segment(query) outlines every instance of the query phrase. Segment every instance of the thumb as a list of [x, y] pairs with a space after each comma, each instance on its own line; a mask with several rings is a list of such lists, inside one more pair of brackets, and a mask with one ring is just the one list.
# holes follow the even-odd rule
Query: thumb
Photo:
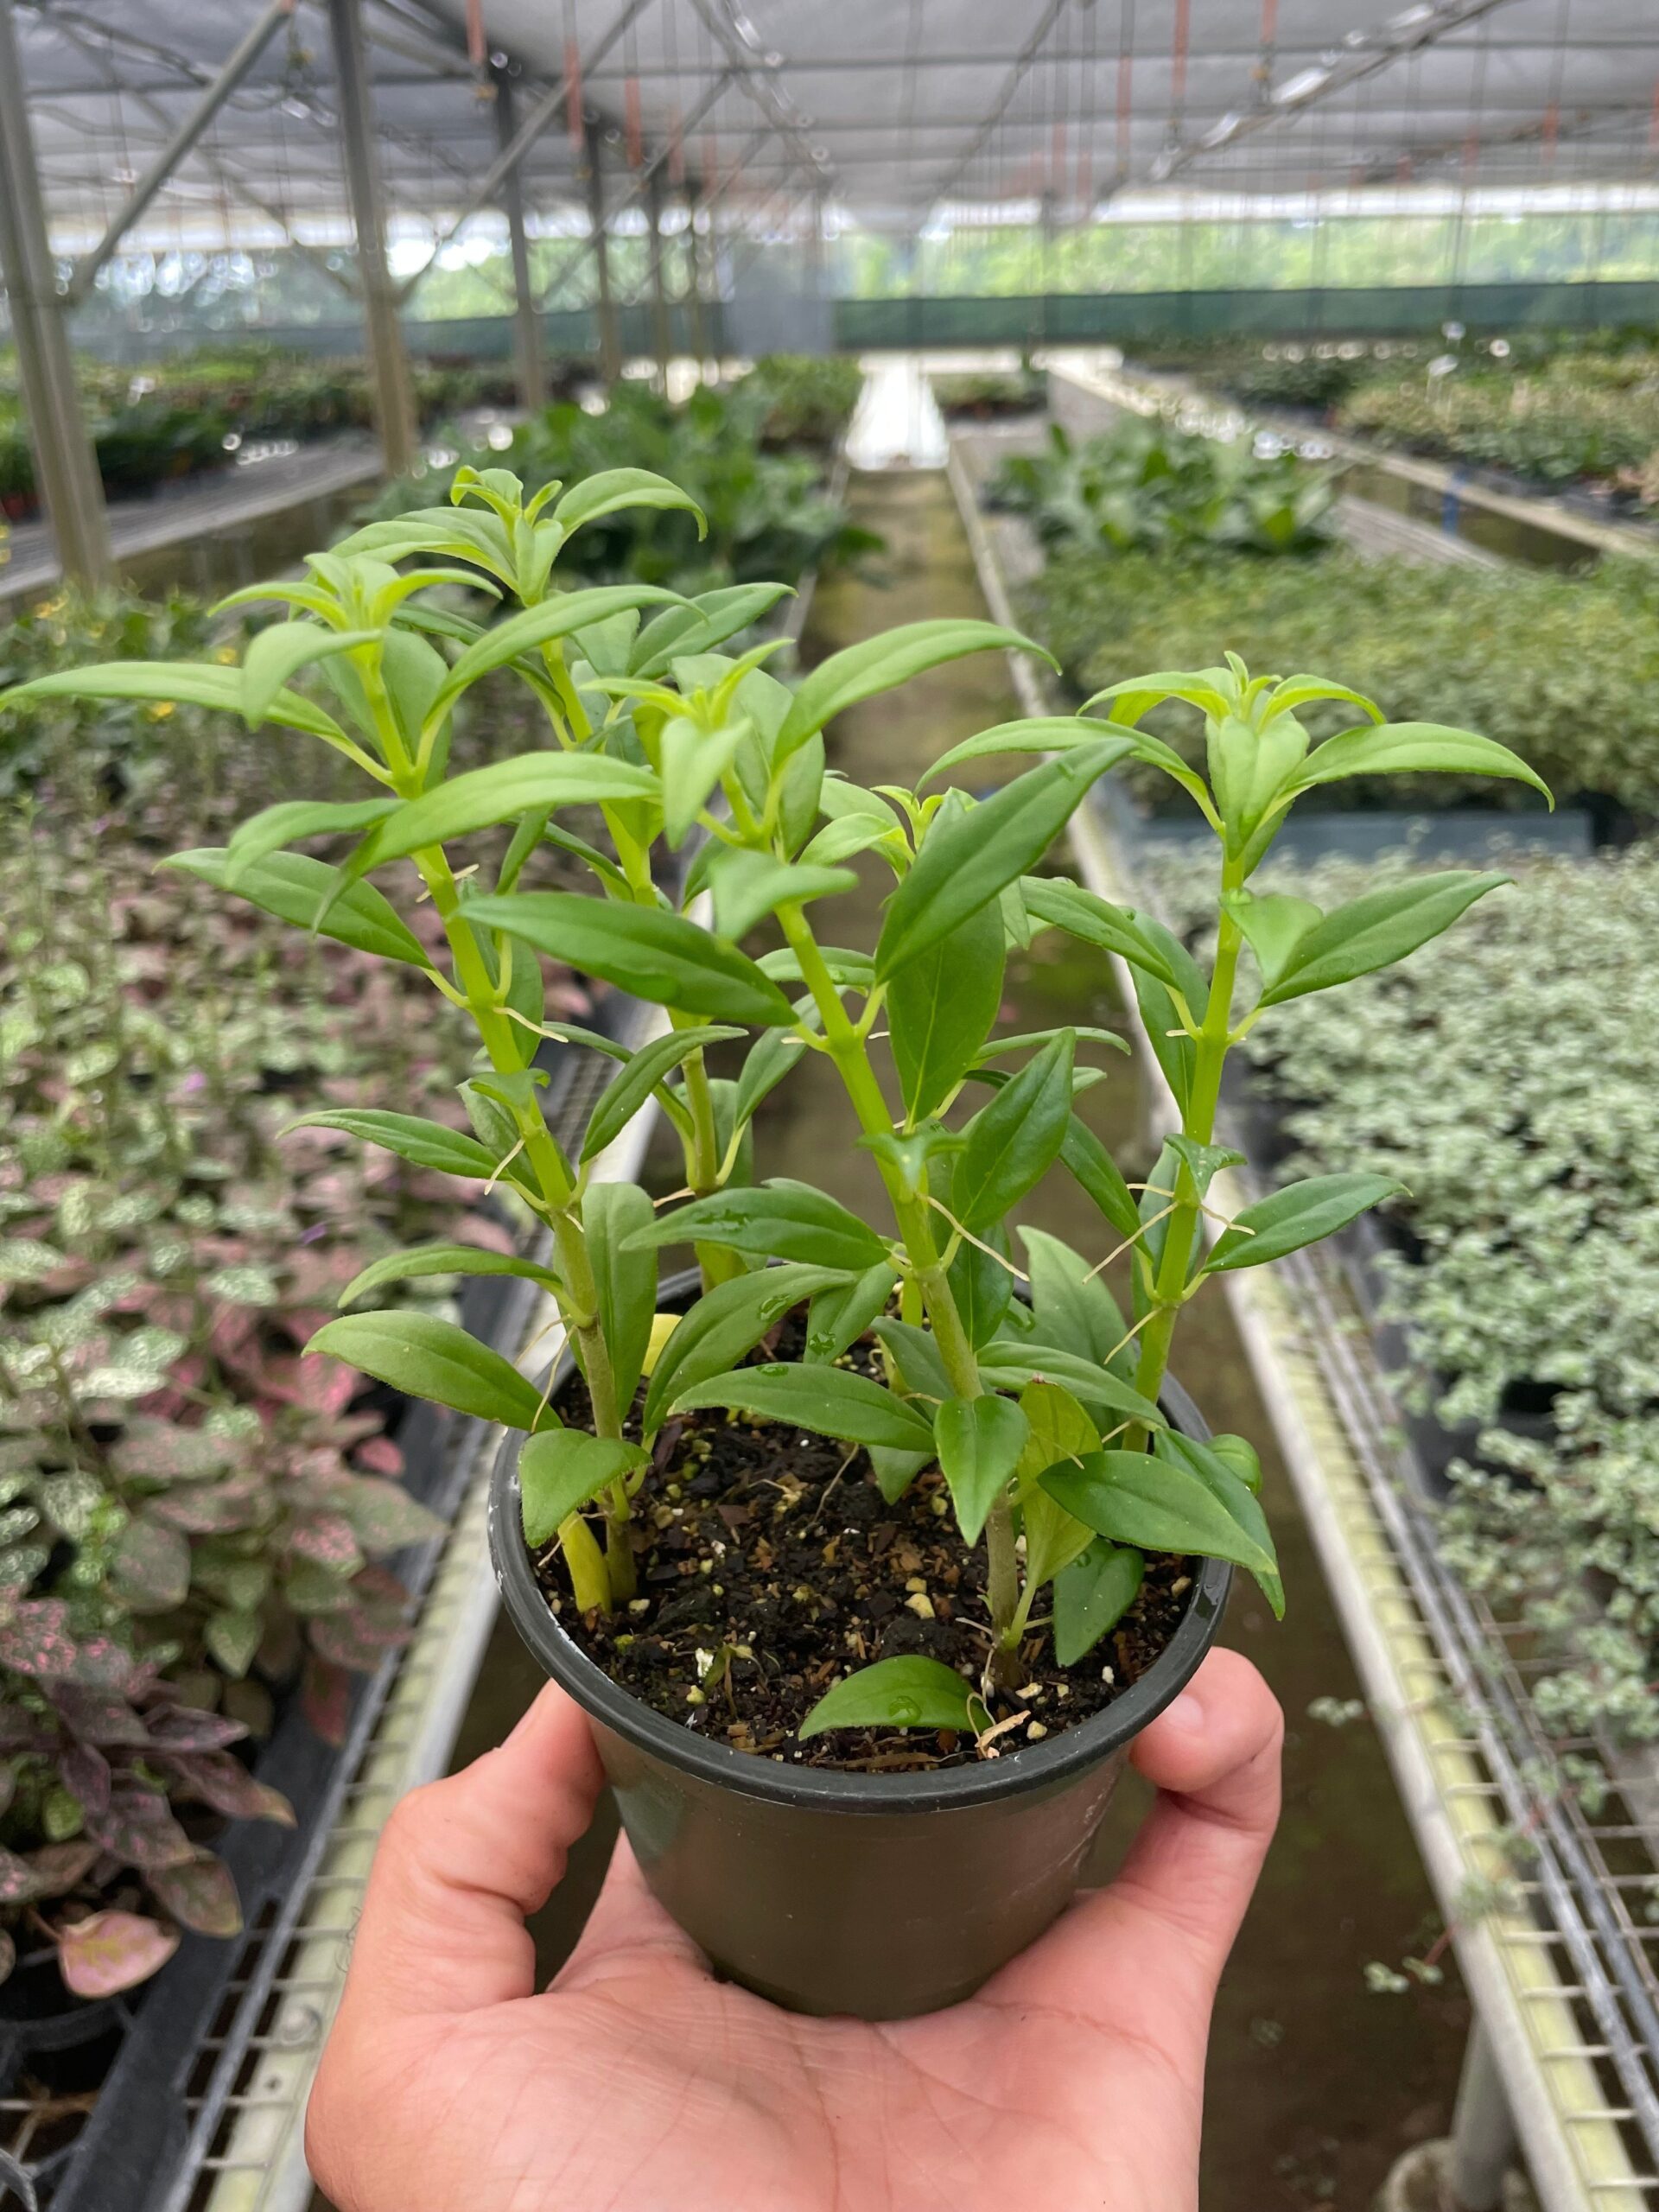
[[560, 1688], [549, 1683], [505, 1742], [457, 1774], [413, 1791], [393, 1810], [372, 1866], [340, 2010], [341, 2026], [363, 2025], [365, 2015], [379, 2018], [467, 2012], [531, 1995], [535, 1986], [534, 1945], [524, 1923], [563, 1878], [569, 1847], [588, 1827], [603, 1776], [584, 1715]]
[[1109, 1888], [1080, 1899], [1042, 1939], [996, 1979], [997, 1990], [1052, 1999], [1060, 1991], [1092, 2018], [1110, 2023], [1130, 2011], [1174, 2049], [1203, 2048], [1215, 1987], [1257, 1879], [1278, 1819], [1282, 1715], [1255, 1667], [1235, 1651], [1211, 1652], [1185, 1692], [1143, 1732], [1130, 1756], [1160, 1794], [1117, 1878]]

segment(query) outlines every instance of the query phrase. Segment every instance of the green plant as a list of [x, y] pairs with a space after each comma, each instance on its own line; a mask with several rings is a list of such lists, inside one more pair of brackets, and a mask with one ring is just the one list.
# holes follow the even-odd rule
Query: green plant
[[855, 358], [771, 353], [760, 358], [733, 389], [748, 400], [764, 398], [767, 408], [761, 424], [762, 441], [770, 448], [807, 445], [827, 450], [840, 435], [852, 413], [862, 385], [863, 373]]
[[1027, 363], [1015, 371], [976, 371], [934, 374], [931, 379], [935, 399], [944, 414], [980, 415], [1029, 411], [1046, 404], [1046, 378]]
[[[724, 1408], [865, 1447], [889, 1499], [937, 1463], [965, 1548], [984, 1543], [988, 1656], [978, 1681], [914, 1654], [880, 1660], [832, 1688], [800, 1732], [882, 1725], [981, 1731], [1023, 1671], [1048, 1590], [1060, 1663], [1081, 1660], [1135, 1597], [1144, 1549], [1234, 1560], [1281, 1599], [1249, 1444], [1179, 1435], [1160, 1407], [1179, 1314], [1211, 1276], [1298, 1249], [1395, 1192], [1389, 1179], [1342, 1172], [1293, 1186], [1236, 1217], [1206, 1255], [1198, 1230], [1224, 1152], [1213, 1128], [1224, 1061], [1267, 1008], [1388, 966], [1427, 942], [1503, 878], [1455, 873], [1330, 912], [1248, 886], [1297, 797], [1351, 774], [1454, 771], [1538, 779], [1500, 745], [1451, 728], [1385, 724], [1368, 701], [1317, 678], [1250, 679], [1242, 663], [1114, 687], [1105, 722], [1064, 717], [995, 728], [948, 752], [932, 775], [1008, 751], [1052, 754], [988, 798], [861, 789], [825, 773], [824, 727], [842, 709], [962, 654], [1030, 644], [980, 620], [921, 621], [831, 655], [791, 694], [765, 672], [766, 645], [734, 659], [718, 652], [779, 588], [744, 587], [690, 599], [644, 584], [558, 593], [552, 569], [574, 535], [626, 504], [690, 512], [683, 490], [628, 469], [530, 499], [505, 472], [457, 479], [451, 506], [377, 524], [346, 552], [313, 557], [303, 582], [261, 588], [294, 613], [256, 638], [239, 667], [108, 667], [40, 678], [26, 694], [206, 697], [315, 735], [363, 770], [373, 796], [346, 805], [286, 801], [177, 864], [216, 887], [410, 967], [476, 1030], [485, 1062], [466, 1087], [472, 1139], [409, 1115], [322, 1112], [304, 1120], [507, 1185], [550, 1231], [550, 1264], [519, 1261], [555, 1297], [584, 1382], [588, 1423], [567, 1427], [548, 1397], [451, 1322], [402, 1313], [345, 1315], [311, 1341], [389, 1383], [529, 1432], [519, 1463], [527, 1541], [560, 1547], [579, 1610], [594, 1617], [637, 1601], [634, 1500], [670, 1422]], [[1138, 1194], [1072, 1113], [1080, 1032], [992, 1040], [1007, 944], [1050, 925], [1130, 962], [1146, 1025], [1184, 1121]], [[1157, 923], [1032, 871], [1093, 783], [1125, 760], [1151, 760], [1196, 804], [1219, 844], [1217, 949], [1209, 974]], [[545, 1022], [540, 956], [553, 953], [667, 1008], [670, 1033], [623, 1062], [572, 1160], [543, 1119], [532, 1051]], [[832, 1063], [887, 1192], [892, 1224], [879, 1230], [804, 1183], [752, 1180], [749, 1124], [758, 1103], [808, 1051]], [[1056, 1239], [1026, 1235], [1029, 1308], [1016, 1300], [1008, 1210], [1062, 1162], [1134, 1264], [1134, 1319], [1120, 1316], [1094, 1264]], [[446, 772], [454, 702], [489, 668], [511, 668], [545, 710], [549, 747], [467, 774]], [[687, 1203], [658, 1219], [643, 1191], [595, 1178], [608, 1139], [654, 1094], [683, 1141]], [[874, 953], [823, 944], [808, 910], [852, 881], [844, 863], [868, 851], [897, 878]], [[599, 895], [523, 891], [523, 867], [573, 802], [599, 804], [612, 850], [581, 849]], [[521, 608], [484, 631], [423, 604], [462, 557]], [[445, 933], [448, 974], [369, 879], [412, 857]], [[700, 1255], [703, 1295], [669, 1327], [656, 1317], [658, 1249], [689, 1238]], [[1207, 767], [1199, 774], [1136, 723], [1173, 697], [1204, 718]], [[512, 825], [512, 842], [488, 888], [450, 860], [450, 842]], [[1298, 709], [1334, 696], [1370, 719], [1312, 751]], [[804, 1300], [805, 1357], [741, 1363]], [[684, 847], [703, 838], [674, 896], [652, 877], [653, 846]], [[340, 830], [359, 835], [350, 859], [332, 871], [290, 847]], [[346, 1290], [416, 1276], [436, 1262], [416, 1247]], [[759, 1029], [735, 1079], [716, 1083], [706, 1054]], [[339, 717], [285, 683], [311, 667], [327, 680]], [[757, 962], [736, 941], [771, 917], [784, 941]], [[900, 1108], [891, 1105], [871, 1054], [883, 1024]], [[1262, 988], [1237, 1004], [1244, 944], [1262, 963]], [[446, 1273], [503, 1262], [447, 1246]], [[706, 890], [713, 927], [686, 910]]]
[[[775, 402], [756, 374], [727, 393], [701, 388], [682, 404], [670, 404], [638, 382], [619, 385], [603, 412], [593, 415], [572, 403], [555, 405], [521, 425], [500, 460], [531, 493], [623, 467], [644, 467], [684, 487], [704, 520], [701, 529], [689, 511], [619, 511], [605, 515], [572, 543], [565, 557], [568, 572], [594, 582], [628, 580], [703, 588], [777, 576], [797, 582], [815, 563], [849, 559], [874, 547], [874, 540], [850, 523], [845, 506], [823, 489], [821, 457], [810, 453], [761, 450]], [[447, 496], [452, 486], [475, 473], [472, 460], [391, 488], [371, 512], [382, 520]], [[480, 454], [479, 465], [496, 461], [493, 454]]]
[[[1609, 558], [1582, 576], [1511, 566], [1495, 571], [1371, 562], [1334, 548], [1311, 566], [1241, 559], [1184, 559], [1149, 553], [1103, 557], [1065, 554], [1052, 561], [1025, 598], [1022, 612], [1083, 693], [1145, 666], [1184, 667], [1204, 653], [1209, 639], [1227, 635], [1251, 665], [1296, 669], [1340, 660], [1357, 687], [1403, 721], [1464, 720], [1500, 736], [1559, 793], [1601, 793], [1643, 817], [1659, 811], [1659, 569], [1646, 561]], [[1477, 779], [1404, 779], [1344, 786], [1343, 804], [1437, 805], [1451, 801], [1494, 803]], [[1189, 759], [1197, 759], [1197, 738], [1167, 710], [1150, 725]], [[1141, 799], [1162, 805], [1168, 784], [1142, 766], [1126, 770]], [[1311, 709], [1316, 734], [1334, 728], [1332, 709]]]
[[1328, 477], [1286, 452], [1258, 456], [1249, 439], [1229, 443], [1162, 422], [1128, 416], [1110, 429], [1077, 446], [1060, 425], [1051, 426], [1047, 448], [1035, 455], [1011, 454], [987, 490], [988, 502], [1027, 515], [1046, 548], [1124, 552], [1139, 548], [1245, 551], [1266, 555], [1306, 554], [1325, 542], [1325, 521], [1335, 496]]
[[1649, 356], [1644, 368], [1627, 360], [1595, 376], [1586, 358], [1569, 353], [1535, 374], [1489, 367], [1450, 373], [1433, 382], [1420, 374], [1396, 383], [1370, 385], [1351, 395], [1338, 414], [1341, 427], [1405, 449], [1488, 465], [1551, 486], [1583, 479], [1612, 480], [1620, 471], [1639, 469], [1659, 444], [1659, 375]]
[[[1394, 1210], [1403, 1248], [1383, 1257], [1389, 1314], [1408, 1331], [1413, 1364], [1395, 1385], [1412, 1409], [1437, 1417], [1464, 1452], [1440, 1522], [1446, 1555], [1465, 1581], [1532, 1635], [1534, 1698], [1559, 1732], [1650, 1740], [1656, 1719], [1649, 1686], [1659, 1647], [1659, 1518], [1655, 1497], [1659, 1185], [1649, 1103], [1659, 1077], [1659, 990], [1650, 952], [1659, 918], [1659, 856], [1644, 847], [1614, 860], [1529, 866], [1510, 896], [1483, 904], [1458, 937], [1335, 1001], [1306, 998], [1244, 1046], [1257, 1087], [1282, 1113], [1293, 1173], [1321, 1173], [1337, 1161], [1399, 1179], [1410, 1191]], [[1400, 855], [1376, 868], [1339, 863], [1276, 880], [1275, 889], [1321, 899], [1376, 895], [1414, 880]], [[1156, 887], [1177, 927], [1201, 930], [1204, 918], [1177, 871], [1160, 871]]]

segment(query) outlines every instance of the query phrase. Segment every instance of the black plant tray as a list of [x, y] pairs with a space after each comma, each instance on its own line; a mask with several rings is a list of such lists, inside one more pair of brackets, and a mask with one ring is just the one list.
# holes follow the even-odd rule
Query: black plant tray
[[[346, 1789], [398, 1672], [403, 1652], [391, 1651], [375, 1675], [356, 1681], [343, 1744], [335, 1748], [320, 1739], [291, 1695], [252, 1765], [257, 1778], [284, 1794], [297, 1816], [292, 1830], [266, 1821], [234, 1823], [216, 1847], [238, 1885], [245, 1931], [228, 1942], [188, 1933], [165, 1969], [129, 1997], [80, 2005], [63, 1994], [52, 1959], [19, 1967], [9, 2008], [0, 1991], [0, 2092], [7, 2105], [0, 2160], [0, 2212], [184, 2212], [198, 2202], [196, 2152], [243, 2069], [249, 2034], [264, 2025], [249, 1996], [280, 1964], [283, 1910], [324, 1854]], [[406, 1401], [391, 1430], [405, 1457], [404, 1488], [449, 1524], [466, 1496], [488, 1425], [422, 1402]], [[518, 1346], [537, 1294], [534, 1284], [510, 1276], [469, 1280], [460, 1306], [468, 1329], [510, 1357]], [[596, 1054], [570, 1046], [548, 1050], [550, 1121], [585, 1081]], [[446, 1538], [408, 1547], [387, 1562], [419, 1603], [436, 1568]], [[637, 1004], [620, 993], [606, 995], [589, 1026], [617, 1039], [626, 1037]], [[33, 2134], [19, 2133], [30, 2083], [48, 2094]]]

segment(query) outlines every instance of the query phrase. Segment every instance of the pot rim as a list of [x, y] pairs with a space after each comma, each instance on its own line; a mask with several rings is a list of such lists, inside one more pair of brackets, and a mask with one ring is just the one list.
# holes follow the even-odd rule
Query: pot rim
[[[548, 1605], [522, 1537], [518, 1463], [524, 1437], [517, 1430], [506, 1432], [491, 1476], [487, 1519], [489, 1548], [499, 1589], [513, 1626], [548, 1674], [595, 1720], [646, 1753], [725, 1790], [772, 1802], [852, 1813], [915, 1813], [971, 1806], [1058, 1783], [1126, 1746], [1180, 1694], [1214, 1640], [1232, 1580], [1231, 1563], [1210, 1558], [1200, 1560], [1185, 1613], [1168, 1643], [1146, 1673], [1109, 1707], [1078, 1724], [991, 1761], [943, 1770], [875, 1775], [792, 1765], [701, 1737], [625, 1691], [578, 1646]], [[1161, 1401], [1176, 1427], [1200, 1441], [1211, 1433], [1192, 1399], [1179, 1385], [1166, 1380]], [[694, 1272], [664, 1283], [660, 1294], [665, 1301], [697, 1281]], [[575, 1365], [567, 1349], [556, 1365], [555, 1389]]]

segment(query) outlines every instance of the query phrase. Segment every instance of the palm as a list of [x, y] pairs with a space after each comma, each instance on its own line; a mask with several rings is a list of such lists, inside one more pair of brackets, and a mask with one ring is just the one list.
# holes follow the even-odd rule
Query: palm
[[[1088, 1899], [969, 2003], [920, 2019], [874, 2025], [793, 2016], [709, 1975], [699, 1955], [649, 1897], [624, 1846], [578, 1951], [546, 1993], [526, 1995], [529, 1937], [496, 1916], [491, 1959], [454, 1894], [423, 1933], [422, 1976], [406, 1940], [426, 1904], [393, 1875], [371, 1898], [353, 1979], [314, 2105], [311, 2140], [321, 2177], [346, 2212], [943, 2212], [1035, 2200], [1059, 2212], [1110, 2203], [1116, 2212], [1184, 2212], [1194, 2203], [1204, 2050], [1215, 1978], [1269, 1833], [1277, 1769], [1268, 1745], [1272, 1703], [1251, 1670], [1223, 1655], [1236, 1719], [1255, 1729], [1255, 1758], [1228, 1777], [1247, 1776], [1255, 1802], [1198, 1812], [1166, 1798], [1114, 1890]], [[381, 2003], [372, 2023], [359, 1999], [365, 1966]], [[423, 2008], [399, 2001], [406, 1973], [428, 1993]], [[445, 1993], [466, 1982], [477, 2002], [453, 2007]], [[404, 1923], [373, 1925], [382, 1900]]]

